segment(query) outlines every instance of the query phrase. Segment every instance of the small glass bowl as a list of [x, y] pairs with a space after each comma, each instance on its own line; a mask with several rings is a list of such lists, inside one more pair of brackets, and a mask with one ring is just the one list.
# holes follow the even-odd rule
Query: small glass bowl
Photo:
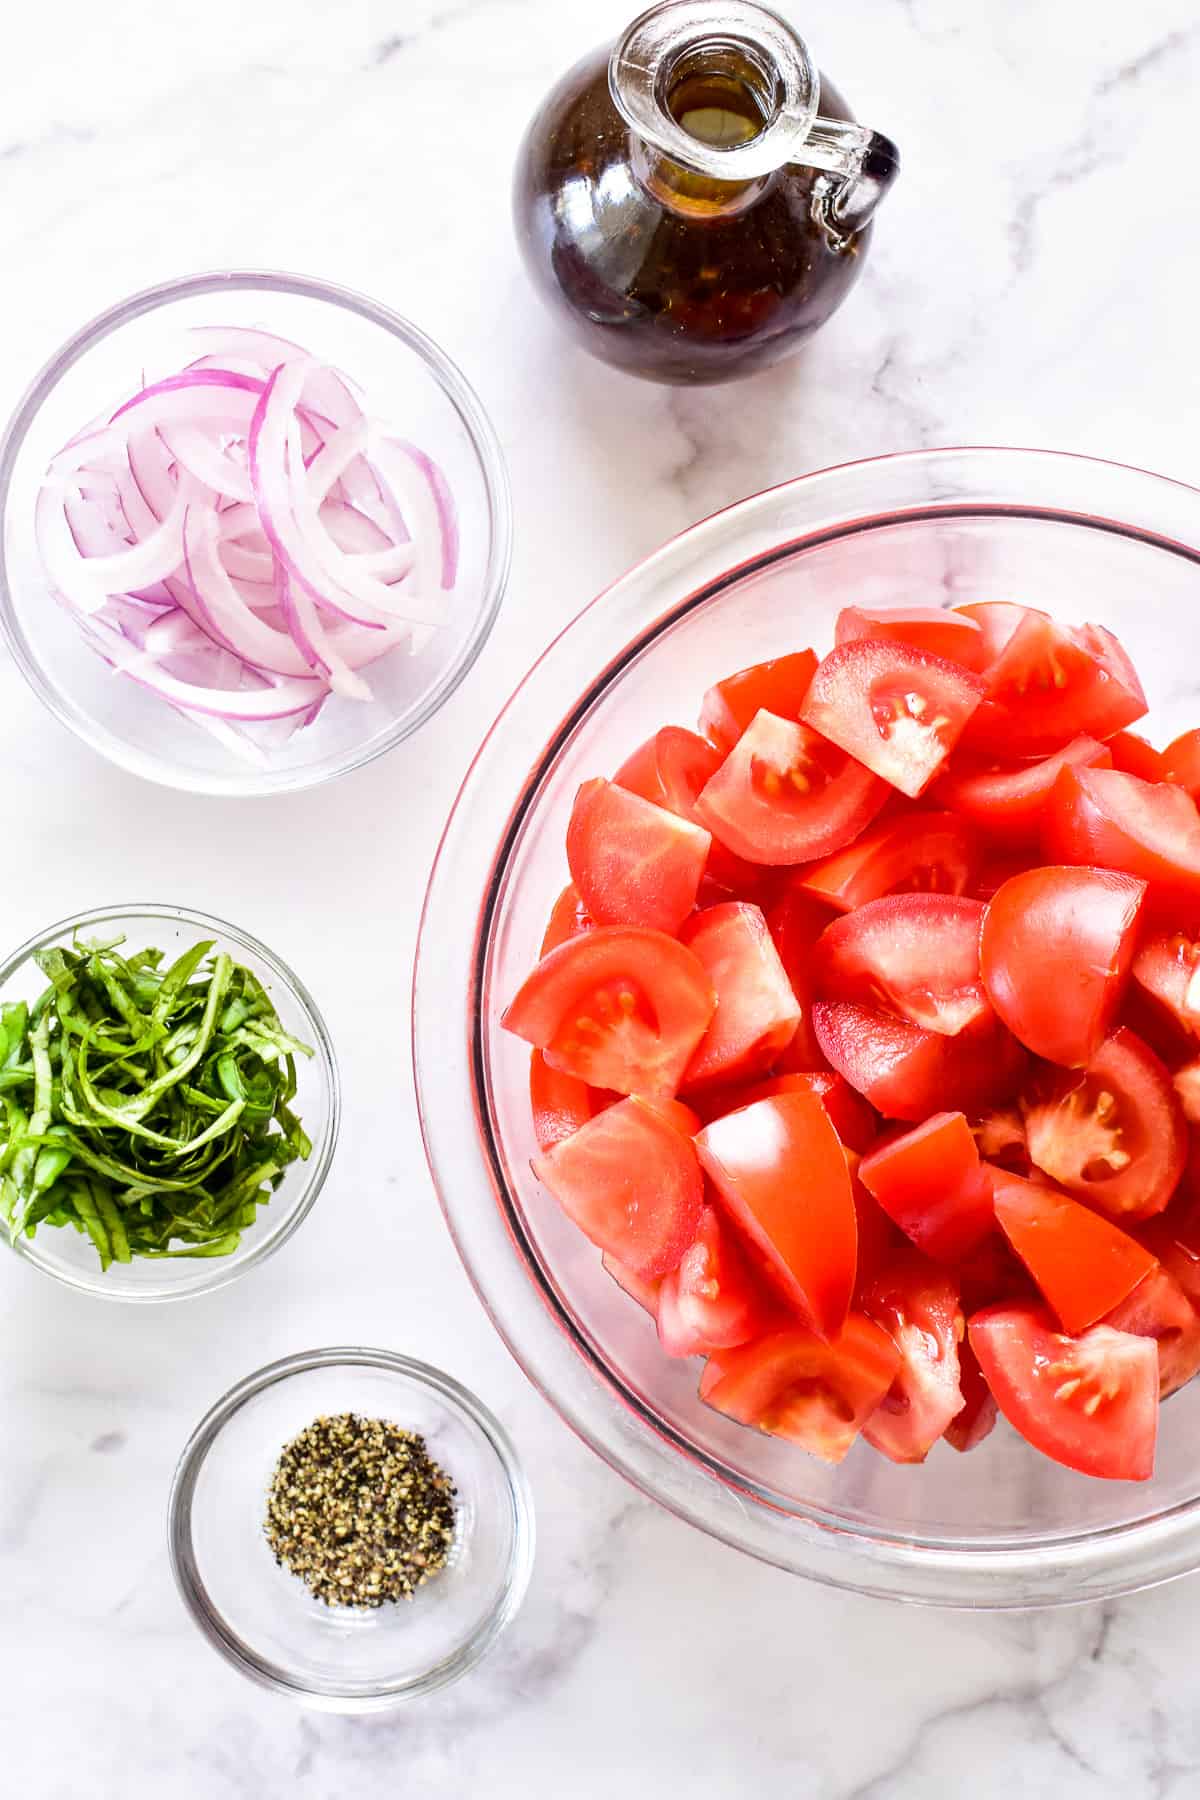
[[[36, 1268], [71, 1287], [103, 1299], [147, 1303], [194, 1297], [224, 1287], [263, 1261], [286, 1242], [307, 1217], [326, 1179], [338, 1136], [341, 1105], [338, 1069], [329, 1033], [311, 995], [287, 965], [249, 934], [218, 918], [181, 906], [141, 904], [97, 909], [53, 924], [22, 945], [0, 967], [0, 1002], [35, 999], [48, 984], [33, 959], [34, 952], [81, 937], [109, 937], [122, 933], [126, 952], [152, 946], [163, 950], [167, 964], [197, 939], [210, 939], [257, 975], [273, 1001], [284, 1028], [315, 1051], [312, 1058], [297, 1057], [297, 1097], [293, 1105], [313, 1144], [309, 1159], [289, 1165], [282, 1181], [232, 1254], [215, 1258], [137, 1259], [102, 1271], [92, 1241], [69, 1227], [39, 1226], [34, 1238], [20, 1236], [11, 1247]], [[0, 1226], [0, 1242], [9, 1243], [7, 1230]]]
[[[71, 338], [36, 377], [0, 440], [0, 630], [25, 678], [52, 713], [103, 756], [138, 775], [178, 789], [239, 797], [305, 789], [370, 762], [414, 731], [438, 709], [470, 669], [494, 623], [507, 580], [511, 542], [510, 494], [498, 440], [480, 402], [455, 365], [415, 326], [365, 296], [316, 280], [280, 273], [233, 271], [178, 279], [138, 293], [103, 313]], [[292, 340], [357, 381], [371, 412], [393, 424], [440, 464], [457, 506], [461, 543], [457, 580], [445, 599], [445, 624], [418, 653], [383, 656], [370, 670], [371, 701], [329, 698], [318, 719], [272, 749], [266, 766], [249, 763], [156, 695], [115, 675], [83, 637], [70, 610], [57, 601], [45, 576], [34, 533], [35, 503], [49, 460], [90, 421], [120, 404], [139, 385], [177, 371], [197, 350], [187, 342], [188, 327], [254, 326]]]
[[[383, 1711], [404, 1699], [427, 1694], [461, 1676], [486, 1654], [520, 1608], [531, 1573], [535, 1537], [532, 1501], [513, 1446], [487, 1407], [450, 1377], [418, 1361], [373, 1348], [332, 1347], [285, 1358], [245, 1378], [214, 1406], [192, 1435], [176, 1471], [169, 1502], [169, 1547], [175, 1579], [186, 1607], [211, 1643], [248, 1677], [322, 1711], [353, 1713]], [[456, 1487], [456, 1535], [447, 1566], [406, 1601], [371, 1610], [330, 1608], [311, 1596], [301, 1580], [276, 1563], [263, 1529], [270, 1478], [282, 1447], [319, 1416], [349, 1412], [386, 1420], [419, 1433]]]

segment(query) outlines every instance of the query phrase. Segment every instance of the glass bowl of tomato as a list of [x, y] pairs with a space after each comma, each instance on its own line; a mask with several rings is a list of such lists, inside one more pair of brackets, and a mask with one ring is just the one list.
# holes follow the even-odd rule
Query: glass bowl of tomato
[[[733, 1307], [748, 1303], [729, 1261], [754, 1272], [755, 1232], [728, 1251], [729, 1225], [762, 1222], [755, 1184], [827, 1221], [795, 1264], [810, 1318], [836, 1322], [878, 1222], [864, 1210], [847, 1240], [828, 1143], [865, 1155], [891, 1218], [873, 1316], [951, 1352], [975, 1289], [994, 1299], [1035, 1240], [1049, 1187], [1015, 1167], [997, 1178], [994, 1208], [1005, 1229], [968, 1255], [977, 1152], [1004, 1170], [1011, 1108], [988, 1113], [986, 1139], [944, 1119], [979, 1114], [1008, 1052], [985, 1038], [970, 1072], [928, 1059], [919, 1096], [887, 1082], [889, 1049], [853, 1032], [858, 983], [892, 981], [929, 1040], [973, 1026], [974, 989], [948, 966], [926, 967], [912, 918], [969, 900], [963, 931], [1012, 875], [1055, 778], [1075, 795], [1047, 861], [1082, 863], [1077, 845], [1140, 843], [1134, 876], [1103, 898], [1113, 930], [1128, 934], [1147, 878], [1200, 897], [1185, 737], [1176, 794], [1151, 818], [1101, 816], [1110, 773], [1160, 789], [1169, 771], [1156, 750], [1197, 722], [1191, 682], [1180, 675], [1200, 634], [1200, 492], [1151, 474], [1052, 452], [961, 448], [879, 459], [812, 474], [741, 502], [674, 539], [604, 592], [544, 654], [497, 720], [462, 790], [429, 885], [415, 984], [414, 1045], [425, 1146], [451, 1233], [486, 1309], [526, 1373], [591, 1447], [645, 1492], [697, 1527], [779, 1568], [859, 1591], [945, 1606], [1033, 1607], [1106, 1597], [1200, 1567], [1200, 1384], [1184, 1385], [1163, 1411], [1155, 1445], [1144, 1441], [1145, 1355], [1128, 1375], [1103, 1333], [1076, 1356], [1033, 1304], [970, 1337], [982, 1360], [1043, 1372], [1056, 1356], [1069, 1363], [1026, 1410], [1027, 1443], [1004, 1420], [992, 1431], [978, 1360], [963, 1350], [959, 1423], [930, 1448], [918, 1429], [930, 1394], [912, 1390], [858, 1431], [890, 1375], [878, 1333], [856, 1326], [831, 1387], [827, 1359], [796, 1367], [783, 1399], [760, 1361], [690, 1358], [684, 1270], [671, 1207], [655, 1199], [630, 1223], [631, 1262], [602, 1256], [562, 1207], [602, 1209], [619, 1171], [653, 1168], [659, 1197], [694, 1183], [676, 1149], [680, 1130], [701, 1129], [704, 1191], [688, 1229]], [[574, 996], [554, 1000], [601, 1094], [587, 1169], [551, 1147], [575, 1128], [573, 1088], [535, 1051], [547, 997], [526, 981], [546, 947], [572, 941], [585, 921], [566, 875], [587, 858], [598, 896], [646, 820], [613, 790], [620, 785], [663, 804], [704, 787], [701, 823], [718, 822], [724, 868], [704, 867], [712, 911], [694, 913], [695, 809], [682, 806], [666, 852], [672, 878], [654, 882], [647, 904], [689, 956], [616, 929], [580, 936], [586, 968]], [[757, 857], [818, 871], [773, 937], [792, 978], [797, 1009], [766, 980], [744, 1000], [792, 1043], [755, 1096], [772, 1129], [750, 1145], [708, 1106], [703, 1080], [674, 1095], [697, 1040], [689, 967], [747, 966], [759, 949], [744, 863]], [[1022, 1117], [1041, 1158], [1088, 1199], [1092, 1146], [1115, 1107], [1138, 1153], [1164, 1141], [1154, 1085], [1117, 1030], [1085, 1124], [1053, 1093]], [[1080, 1040], [1110, 1004], [1105, 987], [1075, 1009], [1034, 906], [994, 953], [1016, 960], [1033, 1038]], [[1002, 695], [944, 676], [966, 632], [956, 608], [1021, 606], [1060, 622], [1054, 641], [1018, 641]], [[930, 1251], [954, 1260], [954, 1295], [912, 1278], [912, 1247], [895, 1234], [906, 1192], [932, 1169], [957, 1171], [960, 1208]], [[840, 984], [842, 1043], [826, 1034], [806, 1051], [802, 968], [836, 909], [852, 921], [875, 915], [856, 901], [907, 887], [897, 918], [878, 931], [840, 930], [823, 954]], [[872, 626], [867, 711], [831, 649], [840, 616], [910, 609], [929, 681]], [[955, 736], [978, 705], [972, 781], [906, 813], [931, 776], [930, 730]], [[1123, 1314], [1121, 1344], [1140, 1331], [1183, 1352], [1196, 1325], [1155, 1313], [1157, 1288], [1138, 1286], [1145, 1321]], [[652, 1027], [659, 1103], [622, 1097], [621, 1056]], [[826, 1461], [788, 1440], [788, 1405], [807, 1407], [823, 1395]], [[778, 731], [793, 688], [843, 756]], [[1138, 978], [1166, 1002], [1181, 979], [1175, 962]], [[1073, 1283], [1091, 1254], [1080, 1249], [1041, 1281]], [[763, 850], [790, 798], [796, 794], [786, 843]], [[1079, 1468], [1044, 1457], [1067, 1433]], [[1155, 1179], [1178, 1179], [1172, 1138]], [[1156, 1259], [1127, 1249], [1130, 1282]], [[967, 814], [986, 849], [963, 850]], [[1140, 673], [1151, 711], [1127, 702]], [[1076, 1283], [1061, 1304], [1085, 1318]], [[735, 1369], [741, 1408], [724, 1406]]]

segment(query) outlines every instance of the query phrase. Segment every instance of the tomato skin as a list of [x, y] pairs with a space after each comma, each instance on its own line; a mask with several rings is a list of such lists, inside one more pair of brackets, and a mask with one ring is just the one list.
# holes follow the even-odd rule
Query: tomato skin
[[[699, 793], [720, 767], [723, 755], [697, 734], [678, 727], [664, 727], [632, 753], [613, 778], [615, 784], [695, 824], [702, 825], [695, 808]], [[743, 861], [714, 840], [710, 847], [705, 877], [720, 887], [744, 896], [762, 887], [763, 869]]]
[[530, 1095], [535, 1137], [540, 1150], [546, 1151], [572, 1134], [618, 1096], [591, 1087], [573, 1076], [552, 1068], [539, 1050], [534, 1050], [531, 1057], [530, 1076]]
[[1166, 754], [1155, 749], [1142, 735], [1128, 731], [1118, 731], [1107, 740], [1107, 747], [1111, 756], [1111, 767], [1153, 783], [1169, 780]]
[[1155, 903], [1194, 909], [1200, 902], [1200, 814], [1183, 790], [1168, 784], [1150, 784], [1116, 769], [1064, 769], [1055, 782], [1043, 825], [1043, 847], [1047, 861], [1105, 867], [1130, 874], [1148, 883]]
[[993, 1172], [995, 1217], [1066, 1332], [1076, 1335], [1110, 1314], [1155, 1268], [1155, 1259], [1143, 1245], [1099, 1214], [1056, 1189], [998, 1169]]
[[864, 638], [895, 640], [977, 671], [983, 667], [988, 655], [987, 641], [977, 621], [955, 610], [923, 607], [873, 608], [847, 607], [839, 614], [835, 628], [835, 645]]
[[813, 953], [816, 942], [834, 915], [829, 908], [798, 889], [790, 888], [767, 913], [767, 924], [792, 989], [801, 1017], [790, 1044], [777, 1063], [777, 1072], [783, 1073], [825, 1069], [827, 1065], [812, 1026], [813, 982]]
[[1154, 1339], [1157, 1347], [1160, 1398], [1165, 1398], [1190, 1381], [1200, 1368], [1200, 1318], [1181, 1286], [1166, 1268], [1156, 1265], [1120, 1305], [1115, 1308], [1105, 1321], [1115, 1329]]
[[1035, 609], [1025, 609], [1024, 616], [985, 670], [986, 697], [973, 716], [962, 740], [968, 749], [1004, 755], [1043, 755], [1053, 752], [1083, 733], [1102, 741], [1147, 713], [1147, 703], [1135, 670], [1119, 641], [1101, 625], [1066, 627]]
[[898, 1257], [865, 1291], [862, 1301], [864, 1312], [890, 1334], [899, 1354], [899, 1366], [891, 1388], [862, 1430], [867, 1442], [897, 1463], [920, 1463], [963, 1407], [958, 1348], [965, 1327], [954, 1277], [911, 1250]]
[[[811, 1093], [790, 1092], [763, 1100], [708, 1124], [694, 1140], [701, 1164], [727, 1213], [766, 1260], [780, 1291], [823, 1337], [835, 1337], [846, 1318], [854, 1285], [857, 1254], [857, 1230], [851, 1183], [842, 1147], [822, 1103]], [[805, 1194], [804, 1206], [795, 1203], [799, 1191]]]
[[720, 681], [706, 692], [701, 708], [700, 729], [706, 739], [723, 755], [728, 754], [759, 711], [765, 710], [784, 719], [796, 720], [819, 660], [811, 649], [803, 649], [750, 667]]
[[801, 1091], [813, 1094], [821, 1101], [844, 1147], [860, 1155], [869, 1148], [877, 1135], [878, 1122], [872, 1109], [842, 1077], [832, 1070], [823, 1069], [815, 1071], [795, 1071], [773, 1076], [738, 1090], [734, 1105], [729, 1110], [783, 1093]]
[[1066, 1067], [1082, 1067], [1090, 1061], [1111, 1029], [1129, 980], [1147, 888], [1136, 878], [1098, 868], [1051, 866], [1013, 876], [997, 892], [987, 908], [982, 927], [980, 954], [983, 984], [993, 1008], [1015, 1037], [1037, 1056]]
[[827, 1462], [841, 1462], [893, 1381], [899, 1357], [887, 1334], [864, 1316], [853, 1312], [829, 1342], [800, 1327], [789, 1328], [720, 1355], [706, 1366], [699, 1395], [709, 1405], [744, 1424], [794, 1442]]
[[1145, 940], [1133, 958], [1132, 971], [1134, 981], [1190, 1040], [1200, 1036], [1200, 944], [1184, 932], [1161, 933]]
[[[1079, 1472], [1105, 1479], [1146, 1480], [1153, 1473], [1158, 1416], [1158, 1355], [1153, 1340], [1097, 1325], [1075, 1339], [1058, 1331], [1050, 1315], [1035, 1308], [996, 1306], [975, 1314], [968, 1326], [969, 1339], [1000, 1411], [1025, 1439], [1049, 1458]], [[1086, 1407], [1098, 1394], [1103, 1397], [1090, 1413]]]
[[1167, 1070], [1150, 1049], [1126, 1027], [1114, 1031], [1083, 1071], [1057, 1072], [1040, 1098], [1024, 1103], [1029, 1154], [1036, 1166], [1070, 1193], [1111, 1218], [1126, 1220], [1148, 1217], [1166, 1207], [1184, 1172], [1188, 1147], [1186, 1123]]
[[1027, 1068], [1027, 1056], [1005, 1028], [992, 1020], [981, 1030], [963, 1032], [952, 1040], [882, 1012], [850, 1002], [817, 1001], [813, 1009], [814, 1030], [827, 1061], [884, 1117], [919, 1122], [940, 1108], [974, 1114], [1013, 1097]]
[[697, 799], [697, 814], [717, 842], [747, 862], [765, 865], [793, 865], [826, 855], [852, 841], [883, 807], [888, 788], [860, 764], [804, 726], [764, 711], [758, 713]]
[[824, 932], [814, 952], [816, 994], [822, 999], [884, 1007], [902, 1020], [949, 1038], [988, 1022], [993, 1014], [980, 978], [979, 941], [985, 911], [979, 901], [935, 894], [904, 894], [872, 901], [833, 922]]
[[704, 966], [717, 997], [716, 1012], [684, 1075], [685, 1089], [753, 1077], [768, 1069], [791, 1042], [802, 1016], [760, 908], [741, 902], [729, 902], [694, 913], [681, 930], [681, 940]]
[[1010, 849], [1037, 849], [1050, 794], [1063, 767], [1112, 767], [1112, 747], [1083, 734], [1048, 756], [1034, 761], [996, 765], [984, 759], [971, 760], [959, 755], [935, 782], [928, 797], [962, 820], [966, 820], [994, 844]]
[[948, 1424], [943, 1435], [948, 1443], [958, 1452], [965, 1453], [978, 1446], [993, 1430], [998, 1414], [996, 1403], [989, 1389], [969, 1340], [965, 1338], [959, 1346], [960, 1386], [964, 1400], [963, 1408]]
[[668, 1355], [681, 1358], [735, 1347], [773, 1327], [779, 1310], [758, 1290], [732, 1232], [714, 1206], [704, 1206], [694, 1241], [685, 1251], [678, 1267], [664, 1276], [660, 1290], [657, 1317], [660, 1342]]
[[569, 883], [563, 890], [554, 904], [539, 951], [539, 960], [564, 943], [594, 927], [595, 921], [591, 919], [573, 883]]
[[937, 1262], [958, 1263], [994, 1228], [991, 1173], [983, 1166], [966, 1118], [960, 1113], [936, 1113], [912, 1130], [895, 1137], [865, 1157], [859, 1167], [861, 1180], [890, 1218], [918, 1249]]
[[911, 799], [919, 797], [939, 772], [986, 691], [983, 680], [957, 664], [895, 641], [861, 639], [839, 645], [819, 665], [800, 714], [803, 721]]
[[[677, 1091], [685, 1070], [713, 1016], [717, 999], [702, 965], [690, 951], [663, 933], [632, 928], [598, 927], [564, 943], [537, 964], [503, 1014], [502, 1026], [542, 1051], [549, 1066], [594, 1085], [621, 1093], [671, 1097]], [[628, 1007], [622, 996], [634, 997]]]
[[974, 830], [950, 812], [913, 813], [883, 820], [844, 849], [796, 872], [795, 886], [847, 914], [865, 903], [899, 892], [927, 892], [956, 896], [966, 893], [976, 878], [982, 861]]
[[573, 881], [589, 914], [600, 924], [636, 926], [675, 933], [693, 909], [712, 843], [708, 831], [612, 783], [598, 779], [583, 783], [576, 796], [566, 836], [567, 857]]
[[1158, 778], [1183, 788], [1194, 802], [1200, 801], [1200, 729], [1190, 729], [1174, 739], [1162, 754], [1163, 773]]
[[614, 1104], [532, 1163], [534, 1173], [579, 1228], [603, 1250], [646, 1280], [675, 1269], [698, 1227], [703, 1203], [703, 1183], [693, 1143], [651, 1106], [633, 1097]]
[[647, 1278], [641, 1276], [605, 1251], [601, 1258], [604, 1269], [614, 1281], [652, 1317], [657, 1318], [659, 1292], [664, 1278], [660, 1276]]

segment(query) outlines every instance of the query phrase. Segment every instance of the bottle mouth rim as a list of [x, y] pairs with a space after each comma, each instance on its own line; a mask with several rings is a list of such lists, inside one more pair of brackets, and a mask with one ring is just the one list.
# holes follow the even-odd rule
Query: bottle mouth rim
[[[754, 0], [661, 0], [633, 21], [614, 47], [609, 65], [609, 84], [614, 104], [634, 133], [683, 167], [717, 180], [744, 181], [765, 176], [797, 157], [819, 113], [820, 78], [804, 41], [782, 17]], [[707, 52], [713, 62], [736, 55], [764, 119], [760, 130], [742, 142], [725, 144], [705, 142], [688, 131], [670, 111], [669, 96], [685, 66], [701, 72]]]

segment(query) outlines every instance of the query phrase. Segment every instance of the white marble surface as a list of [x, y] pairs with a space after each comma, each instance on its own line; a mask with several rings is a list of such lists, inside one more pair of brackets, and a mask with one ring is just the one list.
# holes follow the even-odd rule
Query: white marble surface
[[[509, 239], [506, 181], [517, 132], [554, 74], [622, 21], [632, 0], [107, 0], [8, 8], [0, 87], [0, 407], [85, 315], [152, 280], [223, 263], [292, 267], [360, 286], [420, 321], [463, 363], [492, 411], [511, 465], [518, 535], [513, 584], [494, 640], [461, 694], [419, 739], [335, 789], [261, 806], [179, 799], [105, 767], [44, 715], [10, 666], [0, 662], [0, 805], [6, 870], [0, 924], [5, 945], [73, 907], [150, 892], [225, 912], [265, 936], [312, 981], [340, 1044], [348, 1101], [344, 1150], [327, 1194], [299, 1238], [242, 1286], [170, 1311], [119, 1309], [73, 1296], [0, 1257], [0, 1788], [38, 1800], [368, 1800], [505, 1800], [686, 1791], [714, 1800], [755, 1793], [805, 1800], [1007, 1800], [1016, 1785], [1033, 1800], [1181, 1800], [1200, 1791], [1194, 1671], [1200, 1589], [1193, 1581], [1095, 1610], [1021, 1619], [920, 1614], [807, 1586], [740, 1559], [646, 1504], [579, 1446], [525, 1383], [482, 1317], [445, 1235], [419, 1149], [408, 1070], [381, 1018], [403, 1016], [424, 871], [477, 734], [537, 651], [592, 593], [663, 537], [730, 499], [829, 461], [941, 442], [1035, 443], [1111, 456], [1198, 481], [1194, 126], [1200, 32], [1187, 0], [1099, 8], [1080, 0], [851, 0], [797, 18], [862, 115], [896, 136], [906, 159], [861, 290], [803, 361], [727, 393], [677, 393], [631, 383], [563, 348], [534, 310]], [[305, 1345], [350, 1339], [400, 1347], [442, 1364], [481, 1391], [519, 1439], [537, 1496], [542, 1544], [527, 1609], [492, 1662], [454, 1690], [381, 1721], [308, 1717], [243, 1682], [197, 1637], [173, 1594], [162, 1537], [166, 1489], [181, 1441], [210, 1400], [247, 1369]], [[389, 951], [364, 989], [363, 938]]]

